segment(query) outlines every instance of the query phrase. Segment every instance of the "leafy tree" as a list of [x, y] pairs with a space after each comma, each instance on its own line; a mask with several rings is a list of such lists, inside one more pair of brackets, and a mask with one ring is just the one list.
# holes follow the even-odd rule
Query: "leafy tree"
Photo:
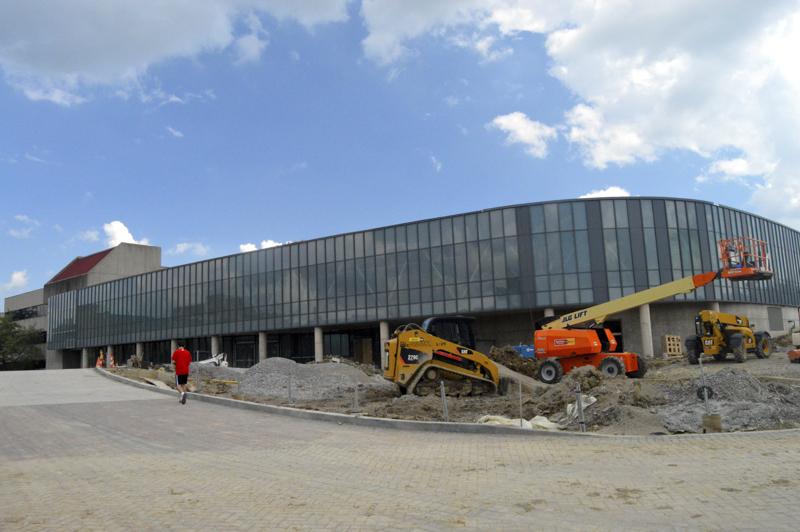
[[37, 346], [41, 341], [42, 332], [32, 328], [23, 328], [7, 314], [0, 317], [0, 370], [21, 369], [33, 366], [33, 361], [41, 357], [41, 351]]

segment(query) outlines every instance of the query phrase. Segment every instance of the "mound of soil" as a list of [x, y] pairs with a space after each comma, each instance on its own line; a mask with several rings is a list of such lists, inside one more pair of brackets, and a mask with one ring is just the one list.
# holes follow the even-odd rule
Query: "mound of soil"
[[522, 357], [510, 346], [498, 347], [492, 346], [487, 356], [496, 362], [503, 365], [512, 370], [536, 379], [538, 366], [536, 359]]

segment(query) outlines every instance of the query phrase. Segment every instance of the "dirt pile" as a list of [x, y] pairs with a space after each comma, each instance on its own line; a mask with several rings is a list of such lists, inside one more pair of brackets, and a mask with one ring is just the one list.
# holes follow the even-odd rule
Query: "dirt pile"
[[498, 347], [492, 346], [487, 356], [491, 359], [501, 364], [514, 371], [536, 379], [538, 366], [536, 359], [522, 357], [510, 346]]
[[224, 367], [220, 367], [208, 364], [199, 364], [195, 362], [190, 365], [190, 375], [195, 376], [195, 375], [199, 376], [201, 380], [210, 380], [214, 379], [219, 380], [223, 380], [240, 381], [242, 378], [246, 370], [244, 368]]
[[356, 386], [364, 399], [393, 396], [398, 393], [397, 386], [376, 375], [371, 376], [351, 365], [338, 363], [298, 364], [290, 359], [275, 357], [266, 360], [246, 370], [239, 384], [239, 393], [246, 397], [274, 398], [288, 401], [291, 387], [291, 399], [299, 401], [316, 401], [353, 396]]
[[[743, 369], [726, 368], [716, 373], [706, 376], [706, 384], [713, 392], [713, 397], [709, 402], [710, 413], [720, 413], [724, 431], [759, 430], [800, 427], [800, 387], [774, 383], [764, 383]], [[701, 379], [671, 384], [665, 391], [670, 404], [660, 409], [666, 428], [672, 432], [702, 432], [702, 416], [705, 412], [703, 401], [697, 396], [697, 390], [701, 384]]]

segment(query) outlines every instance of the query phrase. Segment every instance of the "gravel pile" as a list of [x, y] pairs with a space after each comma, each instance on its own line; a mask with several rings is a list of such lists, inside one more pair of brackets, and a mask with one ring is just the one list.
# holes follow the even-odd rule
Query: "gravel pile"
[[397, 395], [397, 386], [378, 375], [368, 375], [356, 367], [346, 364], [337, 363], [299, 364], [290, 359], [275, 357], [266, 360], [246, 370], [240, 382], [239, 391], [242, 395], [289, 400], [289, 384], [291, 379], [291, 391], [292, 399], [298, 401], [312, 401], [338, 398], [352, 395], [354, 388], [358, 387], [364, 398]]
[[246, 368], [220, 367], [208, 364], [200, 364], [193, 362], [190, 366], [190, 374], [193, 375], [198, 374], [201, 379], [235, 380], [240, 381], [246, 371]]
[[[706, 377], [706, 385], [713, 390], [713, 398], [709, 402], [710, 413], [721, 414], [723, 430], [728, 431], [777, 429], [800, 426], [800, 389], [792, 386], [762, 382], [744, 370], [727, 368]], [[705, 412], [704, 402], [697, 397], [697, 390], [701, 384], [701, 378], [696, 380], [678, 384], [664, 391], [671, 403], [660, 410], [666, 428], [672, 432], [700, 432], [702, 428], [702, 416]]]

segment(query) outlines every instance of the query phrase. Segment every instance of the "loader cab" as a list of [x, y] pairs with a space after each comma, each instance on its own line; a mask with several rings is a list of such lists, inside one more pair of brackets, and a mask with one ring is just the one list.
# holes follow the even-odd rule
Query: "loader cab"
[[469, 349], [475, 349], [475, 340], [472, 325], [474, 318], [463, 316], [454, 316], [452, 317], [432, 317], [425, 320], [422, 325], [423, 330], [432, 335], [454, 343]]

